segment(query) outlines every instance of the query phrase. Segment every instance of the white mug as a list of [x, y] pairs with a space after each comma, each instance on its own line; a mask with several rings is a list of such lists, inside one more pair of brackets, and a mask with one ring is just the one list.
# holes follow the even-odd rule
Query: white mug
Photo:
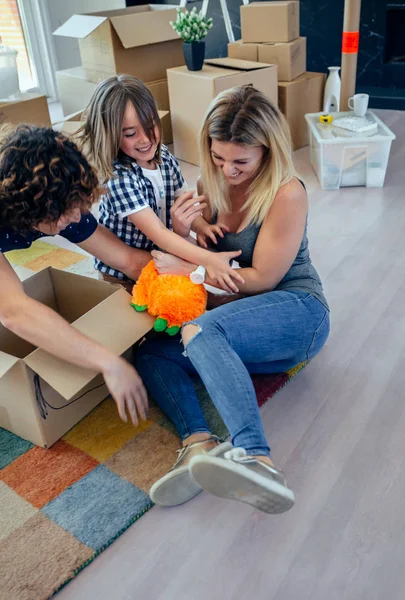
[[369, 94], [356, 94], [348, 99], [348, 104], [349, 108], [354, 111], [355, 115], [361, 117], [365, 116], [368, 107], [369, 99]]

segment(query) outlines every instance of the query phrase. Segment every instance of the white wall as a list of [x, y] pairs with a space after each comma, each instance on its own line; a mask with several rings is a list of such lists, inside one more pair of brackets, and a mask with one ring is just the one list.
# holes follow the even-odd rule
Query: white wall
[[[80, 14], [105, 10], [113, 10], [119, 8], [126, 8], [125, 0], [45, 0], [47, 5], [52, 31], [54, 31], [65, 22], [68, 18], [74, 14]], [[77, 40], [57, 36], [53, 36], [53, 40], [56, 53], [57, 67], [60, 70], [80, 66], [81, 62]]]

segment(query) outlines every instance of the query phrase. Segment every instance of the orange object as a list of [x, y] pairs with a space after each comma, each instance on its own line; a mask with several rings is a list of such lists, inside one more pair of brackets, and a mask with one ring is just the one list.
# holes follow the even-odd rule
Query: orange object
[[343, 32], [342, 41], [342, 52], [348, 54], [358, 53], [359, 43], [359, 31], [354, 32]]
[[183, 324], [205, 313], [207, 301], [207, 293], [204, 286], [192, 283], [189, 277], [181, 275], [159, 275], [152, 260], [144, 267], [138, 280], [133, 289], [133, 294], [131, 304], [138, 311], [147, 311], [156, 318], [154, 329], [158, 331], [165, 331], [170, 335], [175, 335]]

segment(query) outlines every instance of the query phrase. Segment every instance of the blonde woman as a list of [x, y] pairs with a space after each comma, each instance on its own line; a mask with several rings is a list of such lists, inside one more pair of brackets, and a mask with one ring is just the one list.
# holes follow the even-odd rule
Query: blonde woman
[[[162, 131], [157, 109], [152, 94], [143, 82], [129, 75], [113, 76], [99, 84], [86, 110], [86, 123], [82, 130], [82, 142], [109, 192], [101, 198], [99, 210], [99, 222], [127, 244], [144, 252], [146, 262], [153, 247], [157, 247], [190, 261], [195, 261], [200, 270], [205, 269], [220, 287], [228, 291], [238, 291], [234, 280], [242, 282], [242, 277], [231, 269], [228, 262], [240, 252], [214, 254], [191, 243], [190, 232], [191, 223], [205, 206], [203, 198], [194, 198], [194, 192], [185, 192], [185, 183], [176, 160], [162, 143]], [[133, 284], [124, 273], [97, 259], [96, 266], [104, 278], [113, 281], [118, 279], [130, 290]]]
[[[202, 170], [201, 187], [208, 201], [204, 216], [209, 225], [200, 219], [193, 223], [203, 244], [211, 232], [210, 227], [219, 222], [230, 230], [218, 242], [218, 250], [241, 249], [240, 264], [244, 283], [239, 285], [242, 295], [184, 326], [182, 336], [185, 352], [176, 340], [147, 341], [140, 347], [137, 362], [138, 371], [155, 399], [176, 426], [182, 439], [183, 449], [173, 469], [152, 486], [151, 497], [155, 503], [167, 506], [186, 502], [202, 489], [220, 497], [242, 501], [268, 513], [285, 512], [294, 504], [294, 493], [288, 488], [283, 474], [273, 464], [263, 427], [250, 374], [281, 372], [311, 358], [322, 348], [329, 334], [329, 310], [318, 275], [310, 260], [307, 238], [307, 197], [304, 185], [294, 175], [289, 132], [282, 114], [263, 94], [251, 87], [240, 87], [223, 92], [212, 103], [202, 128], [201, 139]], [[230, 433], [234, 448], [222, 455], [219, 450], [219, 440], [212, 435], [201, 411], [190, 377], [195, 372], [199, 374]], [[195, 267], [159, 252], [156, 256], [156, 263], [162, 272], [188, 273]]]

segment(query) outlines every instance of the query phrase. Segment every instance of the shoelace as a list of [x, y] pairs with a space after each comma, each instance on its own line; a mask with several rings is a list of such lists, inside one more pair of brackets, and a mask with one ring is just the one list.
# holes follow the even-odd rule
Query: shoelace
[[188, 450], [192, 447], [196, 445], [200, 445], [212, 440], [220, 443], [221, 440], [216, 436], [212, 436], [209, 440], [204, 440], [196, 442], [195, 442], [175, 451], [179, 454], [178, 455], [177, 459], [173, 468], [174, 468], [183, 457]]

